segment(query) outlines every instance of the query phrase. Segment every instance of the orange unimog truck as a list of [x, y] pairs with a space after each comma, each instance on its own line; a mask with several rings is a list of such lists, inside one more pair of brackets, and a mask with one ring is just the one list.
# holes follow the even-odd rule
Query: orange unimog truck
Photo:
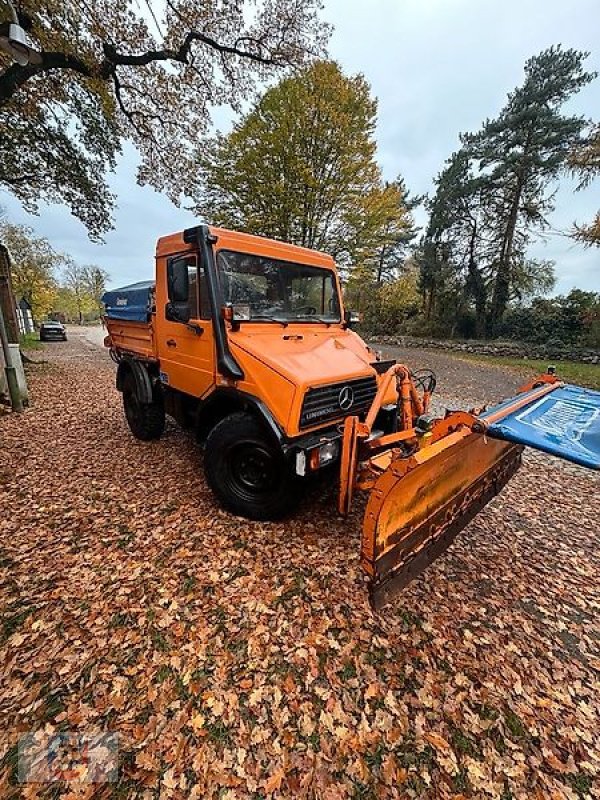
[[371, 580], [371, 599], [377, 608], [385, 603], [449, 545], [458, 532], [502, 487], [520, 465], [522, 439], [495, 434], [494, 423], [564, 387], [552, 373], [541, 377], [490, 415], [455, 411], [438, 420], [427, 413], [436, 378], [428, 369], [416, 373], [392, 361], [382, 361], [352, 329], [353, 315], [344, 310], [339, 279], [333, 259], [326, 254], [255, 236], [202, 225], [158, 239], [156, 254], [156, 280], [107, 292], [104, 297], [108, 335], [104, 341], [118, 365], [116, 381], [130, 429], [139, 440], [159, 439], [168, 414], [203, 441], [206, 479], [219, 502], [233, 513], [260, 520], [275, 519], [293, 511], [301, 479], [336, 462], [339, 468], [339, 511], [347, 514], [355, 489], [370, 489], [363, 526], [361, 561]]
[[[341, 447], [340, 421], [350, 414], [364, 415], [375, 397], [380, 377], [388, 369], [351, 329], [350, 315], [344, 313], [338, 277], [332, 257], [319, 252], [232, 231], [203, 226], [161, 238], [157, 243], [155, 297], [151, 282], [106, 294], [108, 344], [118, 363], [117, 388], [122, 391], [126, 417], [133, 435], [145, 441], [161, 437], [167, 413], [205, 442], [204, 462], [207, 481], [222, 505], [234, 513], [255, 519], [273, 519], [290, 512], [298, 495], [298, 479], [339, 459]], [[395, 389], [390, 387], [388, 402], [395, 403]], [[388, 409], [390, 421], [395, 407]]]

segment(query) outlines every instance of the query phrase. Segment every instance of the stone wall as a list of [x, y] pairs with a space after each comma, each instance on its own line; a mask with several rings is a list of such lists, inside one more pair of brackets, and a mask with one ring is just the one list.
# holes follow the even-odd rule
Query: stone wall
[[510, 341], [463, 341], [424, 339], [406, 336], [383, 336], [367, 337], [369, 342], [381, 345], [391, 345], [401, 347], [441, 350], [470, 353], [481, 355], [536, 359], [553, 361], [569, 360], [587, 363], [600, 364], [600, 353], [596, 350], [564, 346], [540, 345]]

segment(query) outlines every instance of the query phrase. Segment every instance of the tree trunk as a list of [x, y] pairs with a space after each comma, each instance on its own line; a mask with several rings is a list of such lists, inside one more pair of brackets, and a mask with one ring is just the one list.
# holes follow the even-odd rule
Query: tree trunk
[[475, 302], [475, 312], [476, 316], [475, 325], [475, 337], [479, 339], [484, 337], [486, 321], [485, 317], [487, 301], [487, 291], [483, 277], [476, 262], [475, 255], [475, 247], [477, 232], [477, 225], [476, 222], [473, 226], [469, 246], [468, 277], [469, 290], [473, 297]]
[[380, 254], [377, 271], [377, 284], [381, 285], [383, 278], [383, 274], [385, 262], [386, 249], [386, 245], [384, 244], [381, 249]]
[[[507, 307], [510, 297], [510, 290], [512, 279], [511, 275], [514, 239], [521, 199], [525, 181], [524, 167], [521, 167], [517, 174], [517, 180], [510, 208], [509, 216], [503, 238], [498, 268], [494, 285], [489, 323], [490, 332], [494, 335]], [[527, 152], [532, 135], [529, 135], [524, 151]]]
[[425, 317], [427, 321], [431, 320], [435, 303], [435, 282], [431, 281], [430, 285], [427, 291], [426, 303], [425, 308]]

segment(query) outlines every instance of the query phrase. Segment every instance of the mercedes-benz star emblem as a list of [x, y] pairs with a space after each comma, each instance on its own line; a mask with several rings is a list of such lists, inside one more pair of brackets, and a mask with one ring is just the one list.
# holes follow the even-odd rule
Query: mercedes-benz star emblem
[[354, 402], [354, 394], [353, 389], [349, 386], [345, 386], [340, 390], [338, 397], [338, 403], [340, 408], [345, 411], [350, 409]]

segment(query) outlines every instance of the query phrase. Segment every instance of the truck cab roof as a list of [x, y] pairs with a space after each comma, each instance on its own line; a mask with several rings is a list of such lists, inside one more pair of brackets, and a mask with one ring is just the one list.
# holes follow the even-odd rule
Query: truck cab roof
[[[264, 237], [213, 226], [209, 226], [210, 233], [217, 238], [217, 248], [222, 249], [229, 249], [239, 252], [245, 252], [286, 261], [293, 261], [317, 267], [335, 269], [335, 262], [329, 254], [292, 244]], [[188, 250], [191, 246], [186, 239], [187, 230], [164, 236], [158, 239], [156, 250], [156, 257], [162, 257]]]

